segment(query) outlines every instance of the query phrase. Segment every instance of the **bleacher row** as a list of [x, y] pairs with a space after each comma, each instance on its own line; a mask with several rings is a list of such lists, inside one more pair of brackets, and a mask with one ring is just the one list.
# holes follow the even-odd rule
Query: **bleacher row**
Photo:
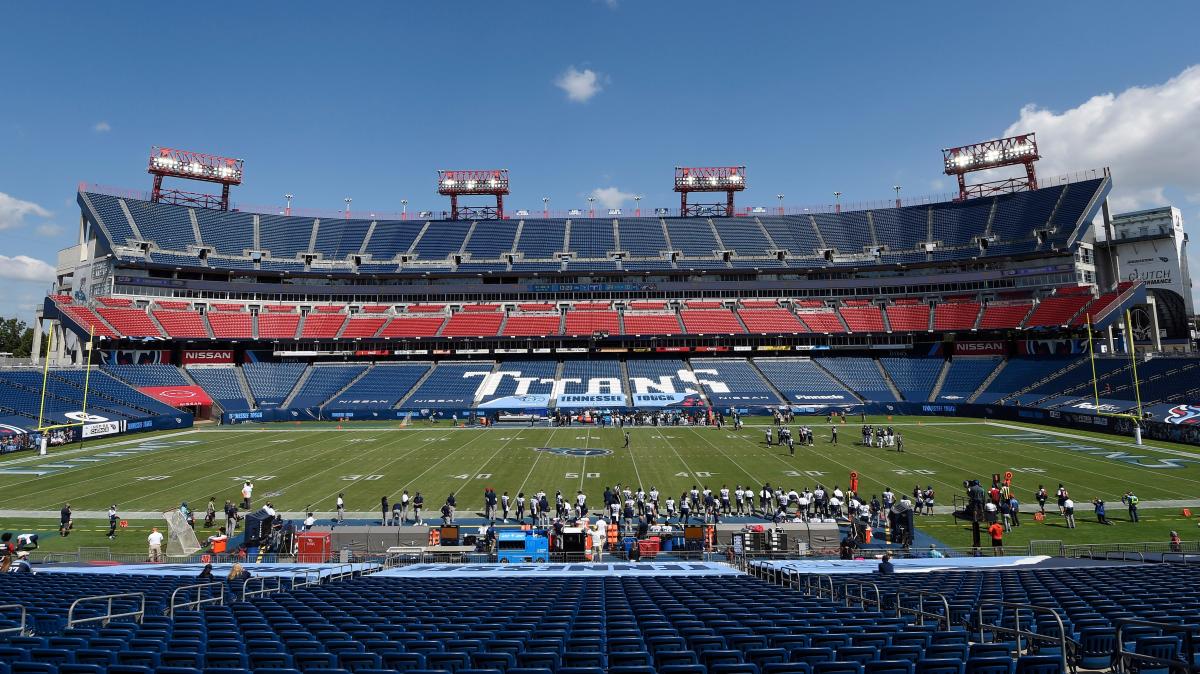
[[1036, 191], [911, 207], [815, 214], [721, 218], [575, 218], [568, 220], [532, 218], [480, 222], [323, 218], [213, 211], [82, 191], [77, 199], [86, 218], [97, 225], [123, 262], [215, 269], [364, 274], [469, 272], [646, 271], [681, 269], [735, 269], [812, 268], [947, 261], [1051, 251], [1074, 242], [1080, 226], [1095, 212], [1109, 183], [1104, 178], [1042, 188]]
[[707, 300], [552, 303], [363, 305], [335, 304], [304, 305], [260, 303], [252, 306], [242, 303], [100, 297], [90, 304], [81, 304], [64, 295], [51, 296], [59, 310], [83, 331], [107, 338], [162, 338], [195, 340], [388, 339], [480, 337], [588, 337], [600, 332], [612, 335], [723, 335], [911, 333], [1079, 327], [1116, 303], [1133, 284], [1123, 283], [1115, 291], [1095, 296], [1085, 288], [1068, 287], [1040, 299], [997, 299], [986, 303], [966, 295], [938, 299], [897, 298], [886, 304], [859, 300]]
[[86, 409], [89, 415], [116, 420], [135, 420], [176, 415], [175, 409], [135, 390], [121, 380], [101, 371], [93, 371], [89, 378], [83, 369], [51, 369], [45, 372], [36, 368], [0, 369], [0, 416], [4, 423], [10, 423], [23, 427], [37, 427], [42, 420], [47, 424], [77, 423], [79, 419], [65, 416], [69, 414], [77, 415], [84, 408], [85, 380], [87, 391]]
[[[866, 402], [1018, 403], [1028, 406], [1056, 407], [1092, 397], [1091, 369], [1086, 358], [1005, 358], [997, 356], [957, 356], [950, 360], [939, 358], [846, 356], [810, 358], [782, 357], [659, 358], [594, 361], [535, 360], [349, 363], [341, 364], [253, 363], [242, 366], [191, 365], [182, 370], [170, 365], [106, 365], [107, 372], [135, 387], [199, 384], [227, 412], [270, 408], [359, 410], [396, 408], [462, 410], [518, 396], [540, 396], [534, 407], [554, 407], [555, 395], [628, 394], [636, 401], [638, 394], [697, 392], [718, 408], [772, 406], [787, 403], [803, 405], [849, 405]], [[1200, 374], [1200, 358], [1157, 358], [1137, 365], [1143, 405], [1184, 401], [1197, 393], [1194, 374]], [[1126, 358], [1097, 358], [1098, 387], [1105, 401], [1135, 401], [1130, 364]]]
[[[1179, 635], [1194, 632], [1200, 609], [1196, 570], [1182, 564], [1074, 569], [950, 571], [871, 578], [889, 598], [897, 592], [943, 592], [950, 605], [950, 617], [927, 604], [930, 620], [884, 608], [850, 606], [741, 575], [541, 578], [364, 578], [300, 588], [164, 615], [170, 591], [192, 580], [67, 574], [7, 575], [0, 580], [0, 599], [29, 607], [38, 634], [0, 636], [0, 671], [13, 674], [359, 674], [847, 674], [1067, 674], [1067, 670], [1109, 671], [1117, 665], [1117, 635], [1128, 650], [1162, 660], [1137, 663], [1139, 672], [1191, 671], [1198, 659]], [[146, 615], [66, 627], [64, 618], [73, 599], [121, 591], [145, 593]], [[1046, 638], [1014, 642], [1005, 631], [1019, 624]], [[116, 599], [118, 611], [137, 610], [136, 600]], [[1055, 612], [1033, 613], [1011, 607], [1030, 603]], [[100, 617], [94, 610], [79, 617]]]

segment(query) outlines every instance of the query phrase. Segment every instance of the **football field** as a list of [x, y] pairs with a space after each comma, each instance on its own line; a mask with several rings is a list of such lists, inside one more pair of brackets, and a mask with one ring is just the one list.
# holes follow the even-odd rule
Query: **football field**
[[1028, 506], [1039, 483], [1052, 492], [1062, 481], [1084, 512], [1093, 498], [1103, 498], [1117, 512], [1123, 492], [1133, 489], [1148, 508], [1153, 501], [1200, 503], [1200, 449], [1155, 442], [1139, 448], [1126, 438], [1013, 424], [924, 417], [894, 419], [891, 423], [904, 438], [905, 452], [861, 446], [859, 420], [839, 425], [839, 444], [832, 445], [830, 427], [822, 418], [813, 422], [815, 447], [796, 446], [796, 454], [764, 442], [767, 419], [751, 419], [743, 430], [677, 426], [629, 428], [630, 446], [625, 449], [623, 431], [617, 428], [522, 426], [464, 429], [441, 425], [285, 424], [204, 428], [149, 436], [134, 436], [53, 449], [46, 458], [19, 452], [0, 460], [0, 511], [40, 511], [53, 516], [68, 501], [76, 511], [100, 511], [115, 503], [122, 512], [160, 512], [186, 501], [201, 512], [209, 498], [239, 500], [242, 481], [252, 480], [256, 505], [268, 499], [283, 512], [332, 511], [337, 494], [344, 493], [349, 512], [376, 513], [382, 496], [393, 500], [403, 491], [424, 493], [428, 510], [436, 510], [450, 493], [456, 493], [460, 512], [480, 511], [484, 487], [512, 494], [560, 490], [569, 498], [581, 489], [595, 508], [605, 487], [617, 484], [659, 488], [664, 498], [691, 488], [777, 485], [797, 489], [818, 484], [847, 488], [851, 471], [859, 473], [860, 493], [869, 496], [887, 488], [910, 493], [914, 485], [934, 487], [939, 505], [950, 505], [965, 479], [977, 478], [988, 484], [993, 473], [1013, 472], [1018, 497]]

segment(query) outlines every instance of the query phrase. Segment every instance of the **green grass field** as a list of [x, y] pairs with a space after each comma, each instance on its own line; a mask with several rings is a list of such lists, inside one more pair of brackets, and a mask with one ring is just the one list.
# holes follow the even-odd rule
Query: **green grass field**
[[[2, 530], [37, 528], [46, 531], [44, 550], [107, 544], [101, 522], [83, 522], [71, 539], [57, 540], [52, 519], [65, 501], [79, 511], [101, 511], [115, 503], [122, 513], [161, 511], [187, 501], [200, 512], [209, 498], [237, 500], [243, 479], [255, 482], [255, 504], [270, 500], [283, 511], [332, 511], [337, 493], [345, 493], [348, 510], [375, 513], [381, 497], [420, 490], [433, 510], [452, 492], [457, 493], [460, 513], [481, 510], [484, 486], [511, 493], [560, 490], [569, 495], [582, 488], [594, 507], [608, 484], [640, 485], [676, 495], [692, 486], [779, 485], [798, 488], [818, 483], [847, 487], [851, 470], [860, 475], [860, 494], [877, 494], [886, 486], [906, 493], [916, 484], [934, 486], [940, 505], [949, 505], [965, 479], [1012, 471], [1019, 499], [1031, 511], [1034, 491], [1040, 483], [1052, 492], [1059, 482], [1066, 483], [1078, 505], [1079, 529], [1067, 530], [1055, 515], [1038, 525], [1028, 515], [1009, 539], [1018, 544], [1034, 539], [1060, 539], [1070, 543], [1164, 541], [1168, 530], [1184, 528], [1188, 539], [1197, 525], [1179, 515], [1181, 503], [1200, 505], [1200, 449], [1155, 442], [1139, 448], [1126, 438], [1018, 424], [996, 425], [967, 420], [921, 417], [892, 420], [905, 439], [905, 453], [858, 446], [859, 420], [840, 426], [840, 445], [832, 446], [824, 419], [809, 420], [817, 435], [815, 447], [797, 447], [796, 456], [763, 443], [764, 420], [750, 420], [745, 430], [677, 427], [631, 427], [631, 446], [625, 450], [620, 429], [583, 427], [505, 427], [482, 430], [450, 428], [447, 424], [401, 429], [396, 425], [285, 424], [215, 428], [112, 439], [52, 450], [48, 458], [16, 453], [0, 460], [0, 524]], [[970, 532], [945, 514], [919, 518], [918, 525], [950, 546], [965, 546]], [[1144, 502], [1144, 523], [1127, 525], [1119, 496], [1132, 488]], [[1114, 527], [1093, 525], [1091, 498], [1106, 499]], [[141, 551], [148, 522], [135, 522], [120, 543]], [[609, 450], [605, 455], [565, 456], [537, 448]], [[1171, 501], [1170, 506], [1151, 511], [1152, 501]]]

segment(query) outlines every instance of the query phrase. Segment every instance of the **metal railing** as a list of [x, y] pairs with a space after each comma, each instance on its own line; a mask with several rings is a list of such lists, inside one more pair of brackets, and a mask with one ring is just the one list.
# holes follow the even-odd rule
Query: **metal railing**
[[8, 604], [0, 605], [0, 613], [14, 609], [19, 609], [20, 617], [19, 626], [10, 628], [0, 628], [0, 634], [11, 634], [15, 633], [16, 636], [23, 636], [26, 634], [27, 616], [27, 609], [22, 604]]
[[[1150, 669], [1167, 668], [1173, 674], [1194, 674], [1200, 671], [1200, 665], [1195, 664], [1197, 642], [1195, 638], [1200, 627], [1193, 625], [1185, 625], [1162, 623], [1133, 619], [1118, 619], [1116, 630], [1116, 652], [1114, 656], [1114, 672], [1134, 672]], [[1149, 627], [1159, 630], [1160, 635], [1181, 635], [1181, 659], [1177, 660], [1157, 657], [1126, 650], [1125, 646], [1124, 631], [1125, 627]]]
[[[144, 618], [146, 601], [145, 593], [123, 593], [85, 597], [75, 600], [68, 609], [67, 622], [68, 629], [80, 624], [100, 621], [103, 625], [107, 625], [113, 618], [132, 617], [140, 624]], [[75, 613], [77, 608], [82, 604], [104, 601], [106, 605], [105, 615], [76, 618]], [[138, 610], [114, 613], [114, 599], [133, 598], [138, 600], [139, 606]]]
[[[944, 631], [950, 631], [952, 627], [952, 615], [948, 599], [944, 594], [935, 592], [915, 590], [904, 590], [896, 592], [895, 607], [898, 617], [904, 614], [915, 615], [918, 619], [918, 624], [923, 626], [927, 617], [938, 621], [939, 625], [944, 624]], [[941, 614], [925, 610], [925, 597], [936, 598], [940, 603], [943, 610]], [[904, 605], [904, 599], [915, 595], [918, 605], [914, 608]]]
[[[1022, 647], [1022, 638], [1030, 649], [1035, 642], [1057, 644], [1063, 673], [1068, 671], [1068, 644], [1075, 645], [1073, 641], [1068, 640], [1062, 620], [1057, 611], [1047, 607], [1019, 603], [998, 601], [981, 601], [975, 608], [976, 627], [978, 628], [978, 643], [989, 643], [985, 634], [990, 632], [993, 636], [1003, 634], [1015, 637], [1015, 651], [1019, 656], [1027, 649]], [[1048, 635], [1021, 628], [1021, 619], [1022, 611], [1052, 615], [1058, 627], [1057, 635]], [[1002, 609], [1012, 609], [1013, 626], [1009, 627], [999, 624], [984, 623], [984, 609], [990, 607], [997, 607]], [[1031, 615], [1030, 621], [1036, 624]]]
[[[279, 576], [257, 576], [246, 579], [243, 583], [242, 590], [242, 600], [246, 601], [255, 596], [263, 596], [282, 591], [282, 585]], [[251, 590], [250, 585], [257, 582], [259, 589]], [[268, 581], [273, 581], [273, 585], [269, 584]]]
[[[169, 604], [168, 615], [173, 618], [177, 609], [198, 608], [205, 605], [214, 604], [219, 606], [224, 605], [226, 583], [216, 581], [180, 586], [172, 592]], [[181, 592], [185, 592], [195, 590], [195, 600], [178, 601]], [[205, 588], [217, 588], [216, 592], [207, 597], [203, 596]]]
[[[840, 584], [842, 597], [846, 607], [850, 607], [853, 599], [859, 607], [865, 610], [869, 604], [875, 606], [880, 612], [884, 611], [883, 597], [877, 584], [869, 581], [843, 580]], [[874, 600], [867, 596], [868, 587], [873, 591]], [[858, 595], [852, 595], [850, 591], [852, 587], [858, 589]]]
[[305, 569], [295, 573], [290, 576], [290, 590], [321, 584], [321, 573], [319, 569]]

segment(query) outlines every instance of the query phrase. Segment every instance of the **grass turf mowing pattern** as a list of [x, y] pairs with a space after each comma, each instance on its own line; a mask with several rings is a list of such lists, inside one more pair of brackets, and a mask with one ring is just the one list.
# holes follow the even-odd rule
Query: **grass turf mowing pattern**
[[[878, 494], [885, 485], [909, 493], [915, 483], [937, 489], [939, 505], [948, 505], [964, 479], [1012, 470], [1019, 500], [1030, 510], [1038, 483], [1052, 491], [1062, 481], [1076, 500], [1080, 525], [1090, 518], [1092, 497], [1104, 498], [1114, 519], [1125, 514], [1118, 498], [1131, 488], [1144, 500], [1195, 499], [1200, 492], [1200, 463], [1182, 463], [1180, 468], [1148, 468], [1118, 457], [1139, 454], [1145, 462], [1193, 457], [1200, 462], [1200, 450], [1167, 443], [1150, 443], [1171, 453], [1135, 448], [1128, 439], [1068, 431], [1075, 439], [962, 420], [923, 417], [892, 420], [905, 439], [906, 453], [858, 446], [859, 420], [839, 426], [840, 445], [832, 446], [824, 418], [806, 420], [817, 434], [815, 448], [797, 446], [794, 458], [783, 448], [763, 444], [766, 419], [754, 419], [742, 430], [677, 427], [630, 427], [631, 447], [624, 450], [621, 429], [579, 426], [452, 429], [446, 423], [400, 430], [394, 425], [283, 424], [201, 430], [150, 437], [88, 443], [83, 450], [52, 450], [48, 458], [19, 453], [0, 461], [0, 509], [56, 511], [67, 501], [77, 510], [103, 510], [113, 502], [124, 512], [165, 510], [186, 501], [201, 514], [209, 496], [238, 501], [241, 481], [248, 477], [255, 482], [255, 505], [269, 499], [282, 511], [333, 510], [334, 497], [344, 491], [349, 511], [378, 512], [381, 495], [393, 501], [404, 489], [425, 494], [427, 514], [434, 514], [449, 493], [457, 493], [460, 513], [480, 511], [484, 486], [511, 493], [562, 490], [569, 502], [578, 488], [584, 490], [592, 507], [598, 506], [605, 486], [617, 483], [659, 488], [664, 499], [697, 485], [711, 487], [770, 484], [799, 488], [817, 483], [846, 487], [852, 470], [860, 474], [860, 493]], [[1126, 531], [1126, 541], [1160, 539], [1121, 527], [1088, 527], [1072, 532], [1055, 528], [1053, 515], [1035, 538], [1075, 538], [1086, 532], [1107, 539]], [[947, 516], [930, 517], [931, 534], [953, 545], [960, 542], [959, 528], [935, 525]], [[564, 456], [534, 449], [544, 447], [612, 450], [606, 456]], [[45, 476], [2, 474], [3, 469], [27, 469], [61, 465]], [[145, 443], [160, 447], [149, 451], [129, 451]], [[887, 419], [867, 419], [870, 423], [887, 424]], [[1089, 452], [1069, 447], [1092, 446]]]

